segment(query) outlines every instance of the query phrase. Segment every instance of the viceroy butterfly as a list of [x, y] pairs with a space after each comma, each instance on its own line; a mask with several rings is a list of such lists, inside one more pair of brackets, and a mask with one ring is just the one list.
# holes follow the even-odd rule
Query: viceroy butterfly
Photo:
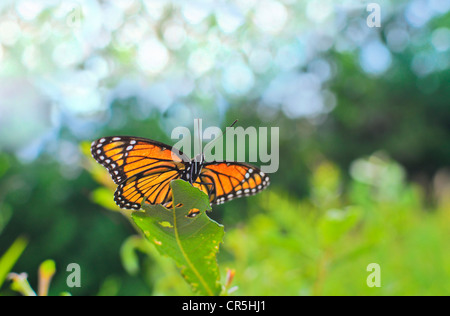
[[170, 146], [156, 141], [138, 137], [120, 136], [100, 138], [91, 144], [91, 153], [94, 159], [108, 170], [113, 180], [118, 186], [114, 195], [114, 200], [120, 208], [140, 210], [142, 202], [153, 205], [161, 204], [168, 208], [172, 207], [172, 193], [169, 185], [172, 180], [181, 179], [187, 181], [210, 196], [210, 204], [222, 204], [235, 198], [253, 195], [266, 188], [270, 182], [269, 177], [258, 168], [249, 164], [237, 162], [205, 162], [204, 154], [199, 154], [193, 159], [189, 159], [186, 155]]

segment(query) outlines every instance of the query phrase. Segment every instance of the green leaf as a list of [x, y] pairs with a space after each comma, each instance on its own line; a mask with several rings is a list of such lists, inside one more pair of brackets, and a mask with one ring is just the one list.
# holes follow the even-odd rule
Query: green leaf
[[[144, 211], [133, 212], [132, 217], [136, 224], [143, 232], [147, 239], [155, 245], [160, 254], [166, 255], [172, 258], [180, 268], [182, 274], [194, 291], [202, 295], [217, 295], [221, 292], [220, 277], [216, 256], [223, 238], [224, 232], [223, 226], [210, 219], [204, 211], [211, 209], [209, 199], [206, 194], [182, 180], [174, 180], [170, 185], [173, 191], [174, 205], [183, 204], [174, 210], [170, 210], [160, 205], [151, 206], [143, 205]], [[197, 216], [191, 217], [187, 215], [194, 209], [198, 210]]]
[[123, 266], [127, 272], [131, 275], [136, 275], [139, 271], [139, 259], [136, 253], [136, 250], [139, 246], [140, 241], [141, 243], [141, 238], [137, 236], [130, 236], [122, 245], [120, 251], [120, 255]]
[[332, 244], [353, 228], [358, 222], [361, 217], [361, 210], [355, 207], [348, 207], [344, 210], [340, 210], [336, 209], [328, 210], [320, 220], [319, 223], [318, 230], [321, 235], [322, 242], [326, 247]]
[[93, 191], [92, 196], [92, 200], [99, 205], [100, 205], [110, 210], [115, 211], [120, 211], [119, 207], [117, 205], [111, 197], [112, 192], [109, 188], [101, 187]]
[[25, 249], [28, 243], [27, 239], [23, 237], [18, 237], [15, 241], [6, 252], [0, 259], [0, 288], [4, 281], [5, 281], [6, 277], [13, 267], [16, 262], [19, 258]]

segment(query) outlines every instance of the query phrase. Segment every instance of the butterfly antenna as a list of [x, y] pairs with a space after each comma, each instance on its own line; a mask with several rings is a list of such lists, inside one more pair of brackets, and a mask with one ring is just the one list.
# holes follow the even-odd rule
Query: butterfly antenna
[[201, 132], [200, 119], [197, 120], [198, 133], [198, 137], [199, 147], [198, 146], [201, 155], [203, 154], [202, 145]]
[[210, 146], [220, 139], [225, 135], [229, 128], [233, 127], [238, 121], [238, 119], [237, 119], [226, 129], [225, 133], [223, 133], [217, 138], [212, 142], [207, 144], [204, 149], [203, 152], [205, 152], [207, 147]]

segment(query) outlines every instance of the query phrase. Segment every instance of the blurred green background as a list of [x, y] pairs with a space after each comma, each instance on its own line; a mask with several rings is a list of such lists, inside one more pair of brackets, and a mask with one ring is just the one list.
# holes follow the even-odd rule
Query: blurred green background
[[[85, 153], [91, 141], [106, 135], [131, 135], [145, 137], [171, 144], [170, 133], [175, 126], [193, 127], [194, 118], [203, 118], [203, 126], [226, 126], [237, 118], [241, 126], [280, 127], [280, 169], [271, 176], [271, 187], [257, 196], [236, 200], [214, 208], [211, 217], [225, 226], [226, 235], [217, 260], [225, 280], [226, 268], [235, 269], [235, 295], [450, 295], [450, 0], [377, 1], [381, 9], [381, 27], [368, 27], [368, 1], [260, 0], [209, 1], [116, 0], [112, 1], [2, 0], [0, 8], [0, 295], [17, 295], [3, 279], [8, 272], [27, 272], [31, 286], [36, 289], [38, 267], [45, 259], [54, 259], [57, 271], [50, 288], [50, 296], [67, 290], [74, 295], [191, 295], [191, 291], [170, 259], [158, 256], [153, 246], [143, 241], [129, 221], [127, 212], [116, 209], [112, 194], [115, 187], [104, 169]], [[68, 288], [66, 267], [73, 262], [81, 266], [81, 288]], [[379, 263], [381, 270], [381, 288], [367, 287], [368, 264]], [[4, 254], [19, 236], [29, 241], [24, 251], [14, 247], [18, 261]]]

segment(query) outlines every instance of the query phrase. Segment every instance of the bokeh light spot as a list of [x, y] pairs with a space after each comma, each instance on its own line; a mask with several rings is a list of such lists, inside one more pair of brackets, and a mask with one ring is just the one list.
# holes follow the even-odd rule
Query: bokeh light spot
[[264, 32], [272, 34], [276, 34], [280, 32], [284, 27], [287, 21], [288, 13], [286, 7], [282, 4], [276, 1], [268, 0], [264, 0], [259, 2], [254, 13], [253, 22]]
[[254, 77], [253, 73], [248, 66], [240, 62], [231, 65], [225, 69], [222, 80], [223, 86], [227, 93], [234, 95], [244, 95], [253, 87], [254, 83]]
[[143, 70], [152, 74], [155, 74], [160, 72], [166, 67], [169, 62], [170, 56], [168, 51], [165, 46], [155, 39], [150, 39], [143, 42], [139, 47], [137, 54], [137, 63], [139, 67]]
[[376, 75], [384, 73], [390, 66], [392, 61], [391, 54], [387, 48], [381, 42], [377, 41], [372, 41], [362, 47], [360, 54], [360, 62], [361, 66], [365, 72]]

